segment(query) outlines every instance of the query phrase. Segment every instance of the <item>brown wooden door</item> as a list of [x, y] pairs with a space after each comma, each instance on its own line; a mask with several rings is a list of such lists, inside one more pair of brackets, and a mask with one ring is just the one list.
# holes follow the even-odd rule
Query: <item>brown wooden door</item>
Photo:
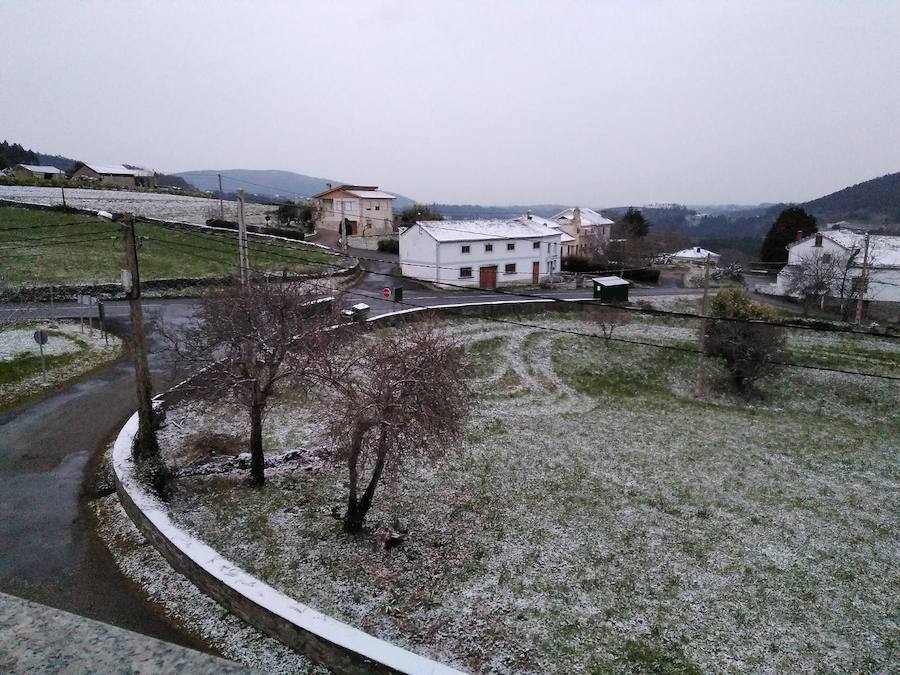
[[539, 283], [539, 262], [534, 260], [532, 268], [532, 283], [536, 285]]
[[479, 285], [483, 288], [496, 288], [497, 272], [497, 266], [489, 266], [487, 267], [481, 267], [479, 271]]

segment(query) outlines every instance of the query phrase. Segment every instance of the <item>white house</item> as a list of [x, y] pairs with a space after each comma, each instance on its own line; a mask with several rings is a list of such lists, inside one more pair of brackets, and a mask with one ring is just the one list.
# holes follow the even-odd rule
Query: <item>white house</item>
[[566, 234], [573, 238], [573, 241], [563, 244], [563, 256], [590, 254], [595, 245], [605, 249], [610, 240], [613, 221], [588, 208], [581, 208], [576, 206], [565, 209], [551, 218]]
[[690, 248], [684, 249], [667, 256], [668, 262], [674, 264], [689, 264], [704, 265], [709, 261], [712, 265], [717, 265], [720, 259], [720, 255], [698, 246]]
[[[841, 298], [841, 285], [846, 297], [859, 283], [862, 273], [865, 254], [865, 234], [857, 232], [839, 229], [830, 229], [810, 236], [790, 244], [787, 264], [778, 275], [775, 287], [780, 295], [790, 295], [791, 282], [801, 268], [810, 265], [811, 261], [818, 260], [826, 264], [834, 264], [838, 273], [830, 282], [831, 290], [828, 297]], [[882, 235], [870, 235], [867, 265], [869, 282], [863, 296], [864, 301], [894, 306], [883, 307], [895, 316], [900, 306], [900, 236]]]
[[477, 220], [421, 221], [401, 232], [399, 238], [400, 260], [403, 274], [430, 282], [486, 288], [519, 284], [537, 284], [542, 278], [560, 271], [561, 231], [531, 220]]
[[329, 183], [327, 190], [313, 196], [320, 210], [318, 227], [328, 230], [341, 232], [341, 220], [344, 219], [348, 235], [375, 235], [393, 232], [393, 204], [394, 196], [379, 190], [376, 186], [342, 185], [333, 188]]

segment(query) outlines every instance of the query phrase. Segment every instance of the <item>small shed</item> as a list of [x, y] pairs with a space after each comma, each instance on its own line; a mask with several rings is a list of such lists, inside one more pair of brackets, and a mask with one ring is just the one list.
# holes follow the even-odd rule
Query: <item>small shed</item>
[[628, 295], [630, 282], [618, 276], [593, 277], [594, 290], [593, 297], [601, 300], [601, 302], [628, 302], [629, 298]]

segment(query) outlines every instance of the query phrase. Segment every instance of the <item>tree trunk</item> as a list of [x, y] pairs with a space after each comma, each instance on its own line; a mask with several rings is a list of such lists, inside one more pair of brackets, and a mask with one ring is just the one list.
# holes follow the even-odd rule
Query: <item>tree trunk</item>
[[361, 499], [357, 499], [357, 479], [356, 466], [351, 467], [351, 493], [348, 502], [348, 509], [344, 521], [344, 528], [346, 532], [356, 533], [362, 530], [367, 512], [371, 507], [375, 491], [382, 475], [386, 458], [386, 429], [383, 425], [379, 431], [380, 432], [375, 468]]
[[264, 471], [264, 457], [262, 441], [262, 427], [263, 407], [260, 403], [251, 405], [250, 418], [251, 427], [250, 440], [251, 468], [251, 481], [257, 485], [262, 486], [265, 480]]

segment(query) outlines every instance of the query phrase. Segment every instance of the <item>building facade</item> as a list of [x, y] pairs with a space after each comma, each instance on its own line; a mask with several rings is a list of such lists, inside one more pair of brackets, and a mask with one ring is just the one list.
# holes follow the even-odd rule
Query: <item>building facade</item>
[[[381, 191], [375, 186], [341, 185], [336, 187], [332, 187], [314, 196], [319, 212], [317, 227], [342, 233], [345, 228], [348, 235], [370, 236], [394, 232], [393, 195]], [[343, 220], [345, 227], [340, 226]]]
[[499, 286], [537, 284], [549, 275], [559, 273], [561, 251], [559, 230], [544, 225], [516, 220], [482, 220], [452, 221], [421, 221], [401, 232], [399, 237], [401, 267], [404, 275], [439, 284], [492, 288]]
[[[799, 240], [788, 246], [788, 262], [778, 275], [775, 286], [777, 294], [790, 296], [795, 294], [795, 280], [810, 270], [820, 278], [819, 283], [827, 288], [824, 297], [844, 301], [849, 297], [856, 298], [861, 294], [864, 302], [880, 316], [900, 321], [900, 236], [882, 235], [870, 235], [866, 254], [866, 235], [859, 232], [837, 229], [830, 229]], [[867, 284], [862, 281], [864, 263], [866, 268]]]
[[72, 174], [72, 180], [82, 180], [94, 182], [104, 186], [117, 187], [146, 187], [153, 188], [157, 187], [156, 174], [152, 171], [144, 169], [129, 168], [122, 165], [101, 165], [80, 163]]
[[56, 167], [52, 166], [32, 165], [18, 164], [10, 168], [10, 174], [16, 177], [23, 178], [34, 178], [46, 180], [61, 179], [65, 179], [65, 173]]
[[581, 208], [576, 206], [565, 209], [550, 219], [558, 224], [561, 230], [571, 237], [572, 241], [563, 244], [563, 256], [577, 255], [584, 256], [590, 256], [604, 252], [608, 246], [611, 236], [613, 221], [588, 208]]

